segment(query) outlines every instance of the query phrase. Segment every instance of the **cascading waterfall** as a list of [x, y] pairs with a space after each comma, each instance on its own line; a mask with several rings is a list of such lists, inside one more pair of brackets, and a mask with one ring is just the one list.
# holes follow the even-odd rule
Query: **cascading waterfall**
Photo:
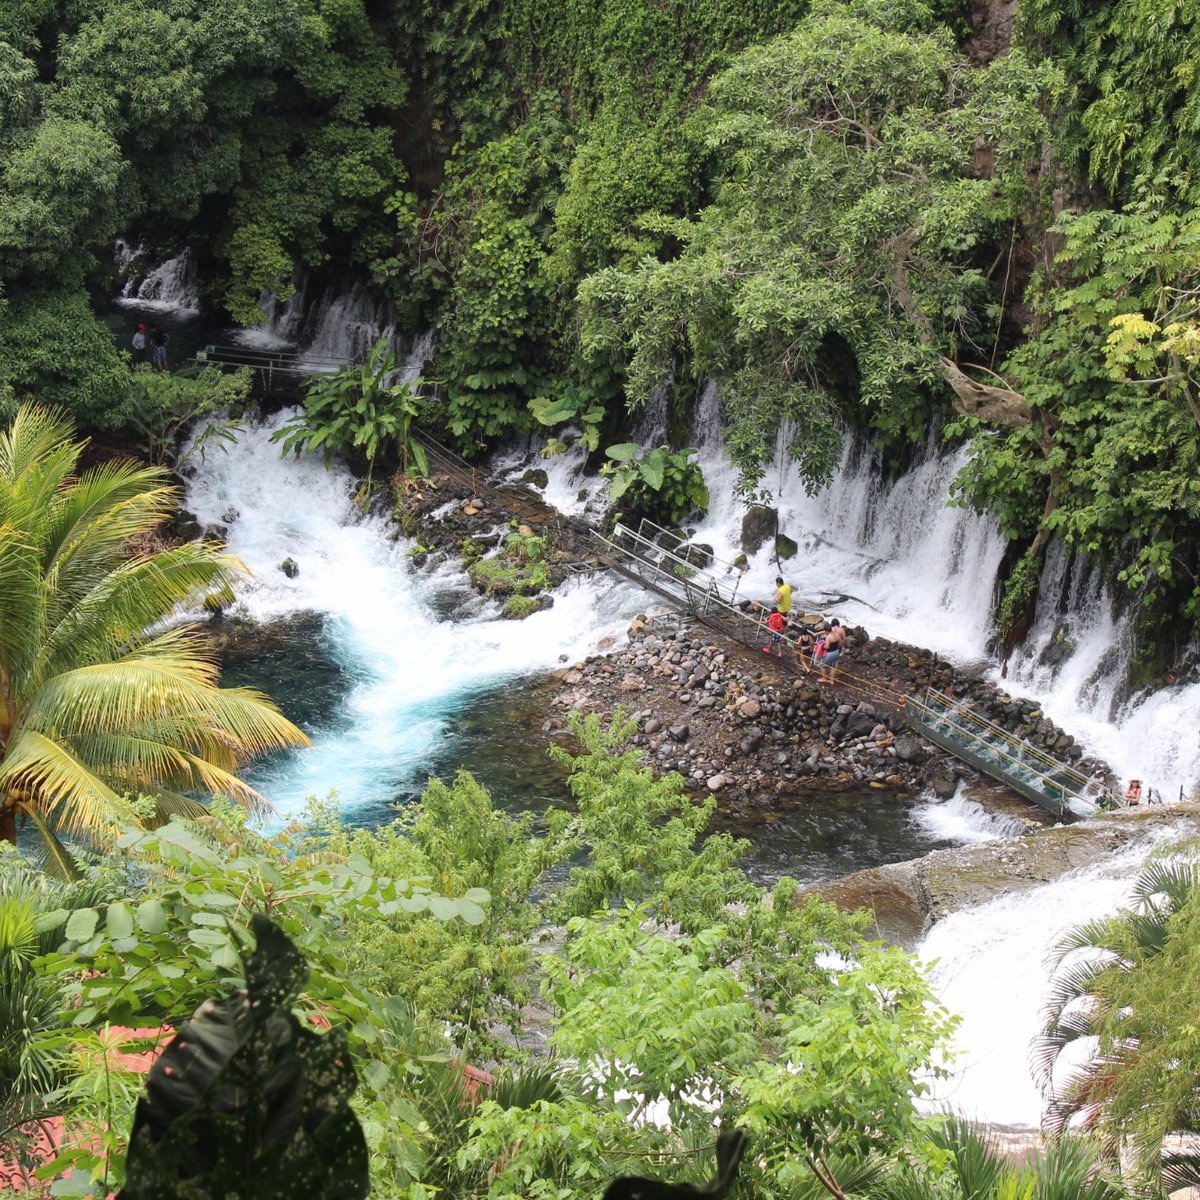
[[964, 795], [961, 783], [954, 796], [945, 801], [930, 800], [914, 811], [914, 820], [934, 841], [959, 845], [968, 845], [1004, 837], [1019, 836], [1029, 831], [1027, 825], [1018, 818], [993, 812]]
[[308, 278], [306, 272], [296, 271], [292, 280], [293, 291], [286, 302], [280, 302], [272, 292], [263, 292], [259, 301], [259, 306], [265, 317], [260, 325], [239, 330], [233, 335], [237, 342], [255, 349], [274, 350], [297, 346], [303, 337], [307, 300]]
[[398, 350], [400, 340], [393, 324], [386, 304], [373, 297], [365, 286], [356, 283], [347, 291], [327, 290], [311, 311], [305, 326], [311, 332], [311, 339], [304, 352], [305, 357], [318, 366], [327, 362], [363, 362], [374, 344], [382, 337]]
[[[209, 452], [188, 489], [186, 504], [202, 523], [227, 524], [229, 546], [256, 576], [239, 605], [260, 621], [303, 612], [324, 614], [324, 646], [309, 649], [331, 655], [351, 685], [340, 704], [341, 716], [314, 733], [315, 746], [261, 767], [254, 778], [281, 816], [297, 813], [307, 796], [338, 790], [348, 811], [382, 813], [399, 796], [421, 787], [432, 755], [441, 745], [451, 722], [481, 696], [557, 664], [560, 655], [579, 658], [607, 625], [616, 633], [644, 600], [635, 590], [590, 578], [572, 580], [558, 593], [553, 607], [516, 623], [498, 619], [498, 607], [469, 591], [458, 573], [431, 577], [413, 570], [406, 540], [393, 541], [394, 526], [359, 513], [353, 503], [355, 480], [344, 468], [323, 469], [319, 457], [283, 458], [269, 436], [287, 420], [283, 413], [245, 431], [226, 453]], [[299, 568], [291, 580], [279, 568], [286, 556]], [[452, 622], [440, 615], [449, 603], [457, 603], [458, 619]]]
[[1172, 839], [1170, 827], [1149, 831], [1147, 841], [1086, 870], [1024, 892], [1001, 896], [987, 903], [952, 914], [936, 923], [917, 949], [921, 958], [932, 965], [931, 978], [947, 1009], [963, 1017], [955, 1038], [959, 1052], [947, 1079], [934, 1082], [932, 1095], [924, 1102], [929, 1109], [951, 1107], [971, 1119], [1001, 1125], [1037, 1127], [1043, 1104], [1030, 1072], [1030, 1046], [1037, 1033], [1046, 992], [1048, 953], [1068, 928], [1111, 913], [1131, 901], [1130, 881], [1156, 846]]
[[[770, 597], [775, 575], [785, 573], [800, 598], [825, 611], [832, 609], [876, 634], [910, 641], [967, 662], [985, 657], [990, 599], [1005, 544], [994, 522], [967, 509], [948, 506], [949, 486], [965, 461], [966, 450], [939, 456], [931, 446], [915, 468], [891, 482], [882, 480], [877, 458], [857, 450], [848, 439], [841, 463], [830, 485], [814, 496], [808, 495], [794, 468], [778, 463], [773, 476], [780, 531], [798, 543], [797, 556], [785, 562], [777, 560], [770, 540], [751, 558], [742, 593]], [[736, 475], [721, 441], [715, 389], [709, 389], [698, 407], [695, 435], [712, 500], [710, 512], [697, 531], [695, 539], [713, 545], [718, 557], [730, 559], [740, 552], [742, 504], [735, 499]]]
[[1034, 623], [1024, 645], [1013, 654], [1008, 670], [1010, 686], [1038, 697], [1049, 715], [1084, 744], [1094, 747], [1122, 778], [1138, 778], [1169, 800], [1190, 795], [1200, 782], [1200, 684], [1166, 686], [1128, 697], [1124, 683], [1133, 649], [1134, 611], [1118, 611], [1100, 573], [1084, 557], [1070, 558], [1056, 540], [1047, 547], [1045, 568]]
[[[196, 288], [197, 278], [196, 269], [189, 250], [185, 247], [180, 254], [159, 264], [144, 274], [134, 271], [129, 274], [117, 302], [167, 311], [198, 312], [199, 303]], [[141, 246], [133, 247], [118, 239], [114, 252], [114, 260], [119, 271], [126, 270], [145, 253]]]

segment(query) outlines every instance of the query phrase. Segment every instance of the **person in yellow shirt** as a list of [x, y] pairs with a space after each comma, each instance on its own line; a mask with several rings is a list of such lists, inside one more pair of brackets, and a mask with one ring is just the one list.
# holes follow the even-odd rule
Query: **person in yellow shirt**
[[775, 581], [776, 585], [776, 590], [774, 598], [774, 607], [786, 617], [790, 612], [792, 604], [792, 586], [784, 582], [783, 577], [777, 577]]

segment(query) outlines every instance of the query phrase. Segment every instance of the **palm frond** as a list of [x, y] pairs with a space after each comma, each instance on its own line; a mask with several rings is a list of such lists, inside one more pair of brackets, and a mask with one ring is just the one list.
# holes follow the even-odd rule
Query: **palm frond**
[[1200, 1187], [1200, 1154], [1185, 1152], [1168, 1152], [1162, 1153], [1161, 1174], [1164, 1194], [1171, 1195], [1188, 1187], [1195, 1188]]
[[62, 412], [36, 405], [22, 405], [6, 430], [0, 432], [0, 520], [10, 520], [7, 511], [35, 512], [48, 506], [53, 495], [74, 470], [85, 443], [73, 441], [73, 424]]
[[10, 740], [0, 770], [0, 793], [19, 796], [19, 807], [29, 814], [52, 815], [58, 828], [70, 834], [88, 834], [112, 827], [114, 807], [117, 797], [111, 789], [62, 746], [34, 730], [22, 729]]
[[178, 492], [149, 469], [134, 470], [116, 463], [86, 476], [68, 491], [58, 494], [55, 507], [41, 527], [43, 568], [58, 595], [71, 597], [83, 594], [103, 575], [129, 557], [128, 542], [161, 524], [177, 504]]
[[1200, 863], [1190, 860], [1174, 858], [1154, 861], [1148, 864], [1140, 871], [1133, 888], [1134, 897], [1143, 904], [1148, 904], [1156, 896], [1161, 895], [1167, 898], [1172, 912], [1179, 910], [1187, 898], [1200, 882]]
[[34, 857], [41, 869], [53, 880], [63, 883], [76, 883], [82, 881], [84, 877], [80, 863], [59, 838], [55, 829], [46, 821], [38, 808], [30, 806], [23, 810], [26, 817], [38, 832], [40, 838]]
[[1072, 952], [1081, 950], [1096, 951], [1107, 951], [1112, 954], [1119, 955], [1125, 942], [1122, 927], [1122, 916], [1118, 915], [1091, 920], [1066, 930], [1051, 948], [1046, 961], [1048, 967], [1053, 970]]

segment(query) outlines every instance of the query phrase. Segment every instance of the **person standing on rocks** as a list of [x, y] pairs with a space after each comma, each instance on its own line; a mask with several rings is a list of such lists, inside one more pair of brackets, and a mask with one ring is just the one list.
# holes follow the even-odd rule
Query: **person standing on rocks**
[[775, 579], [776, 591], [774, 597], [774, 608], [786, 618], [792, 608], [792, 586], [784, 582], [783, 577], [779, 576]]
[[818, 682], [830, 684], [835, 682], [837, 665], [846, 643], [846, 634], [838, 619], [834, 618], [830, 623], [830, 628], [824, 638], [824, 650], [816, 659], [820, 670]]
[[770, 632], [770, 640], [768, 645], [762, 647], [763, 653], [769, 654], [773, 652], [777, 657], [782, 658], [783, 654], [782, 642], [787, 623], [785, 618], [777, 607], [771, 614], [767, 621], [767, 628]]

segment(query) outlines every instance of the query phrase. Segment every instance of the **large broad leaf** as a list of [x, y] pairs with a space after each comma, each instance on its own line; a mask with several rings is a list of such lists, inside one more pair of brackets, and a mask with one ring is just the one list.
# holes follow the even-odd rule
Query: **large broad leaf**
[[661, 490], [665, 475], [665, 458], [662, 449], [656, 449], [639, 464], [642, 477], [646, 484], [655, 491]]
[[226, 1000], [204, 1003], [184, 1026], [152, 1069], [137, 1109], [127, 1160], [127, 1181], [120, 1200], [214, 1200], [236, 1195], [272, 1200], [354, 1200], [368, 1195], [369, 1181], [365, 1139], [349, 1104], [356, 1082], [345, 1033], [337, 1029], [321, 1036], [301, 1025], [290, 1009], [305, 976], [303, 960], [288, 938], [266, 919], [257, 915], [251, 923], [258, 945], [246, 965], [247, 989]]
[[624, 443], [608, 447], [605, 452], [607, 456], [617, 462], [625, 463], [633, 461], [639, 452], [640, 448], [636, 443]]

